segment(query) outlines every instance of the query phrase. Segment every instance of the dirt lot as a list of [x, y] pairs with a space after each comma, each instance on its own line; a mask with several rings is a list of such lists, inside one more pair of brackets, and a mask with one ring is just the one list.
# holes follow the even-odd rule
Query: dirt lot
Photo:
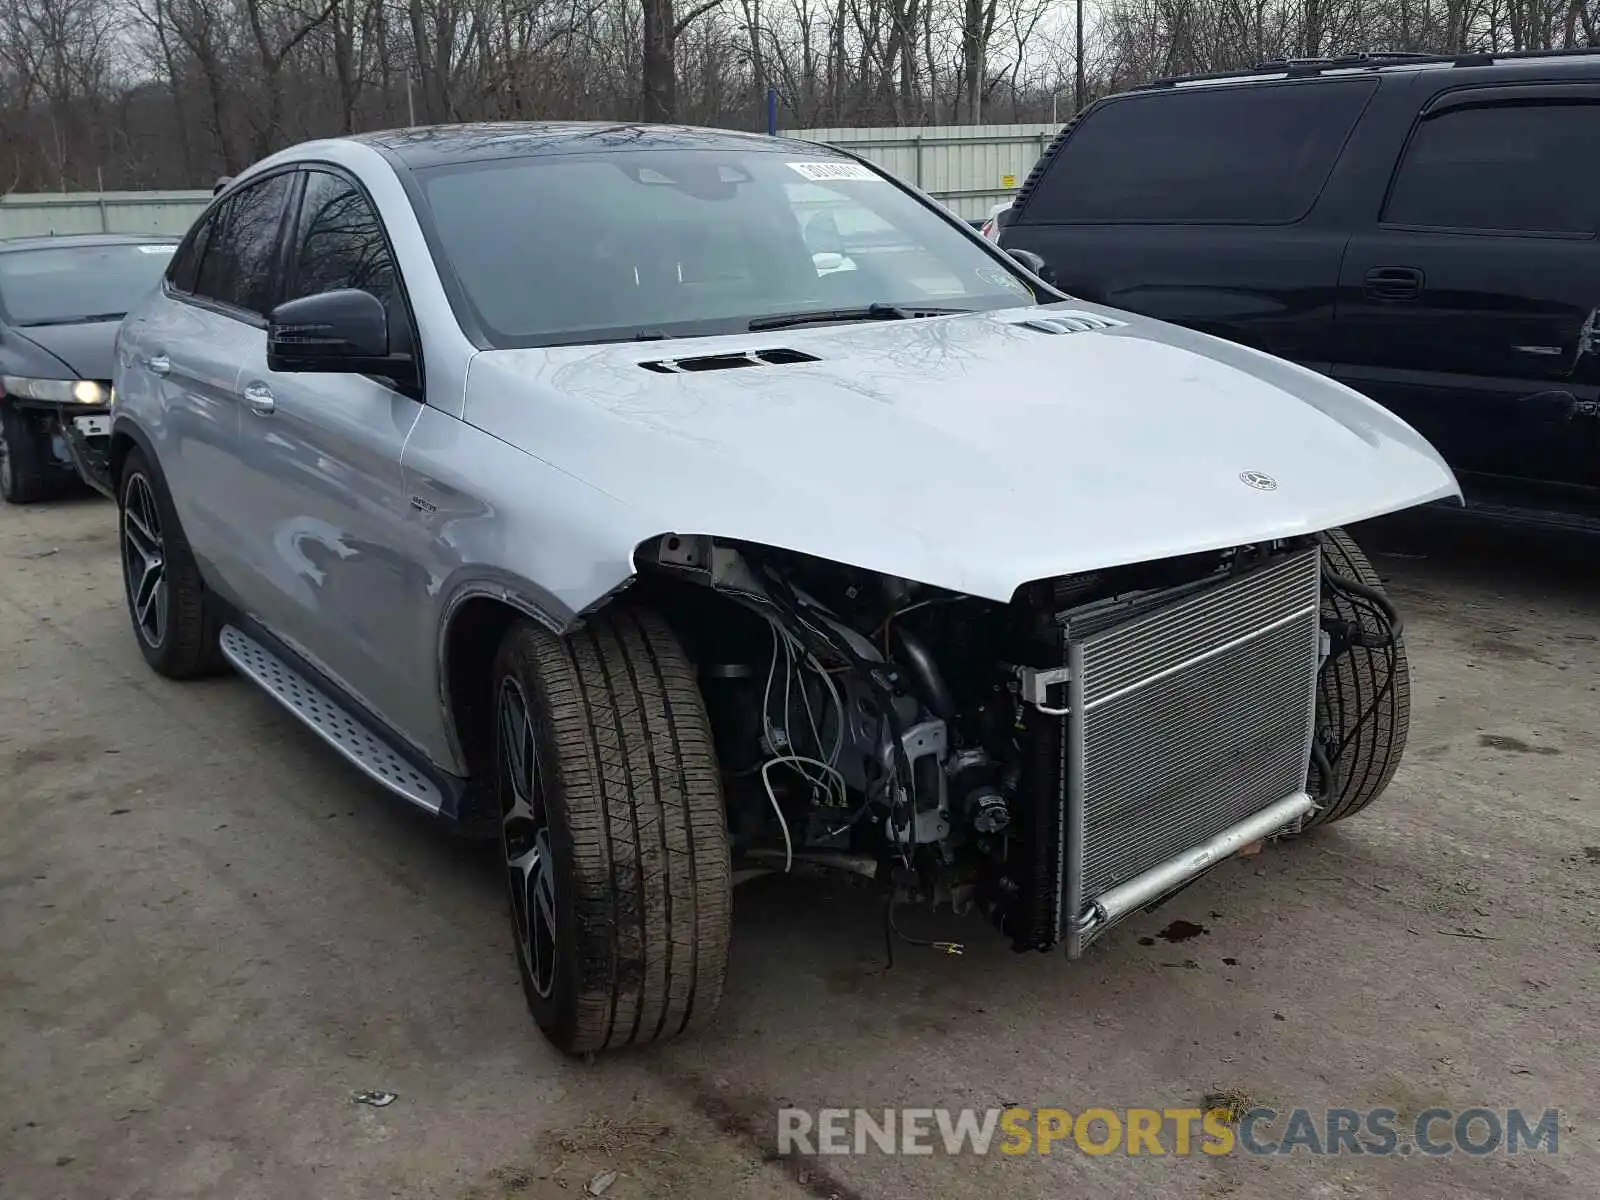
[[[0, 515], [0, 804], [0, 1197], [39, 1198], [577, 1197], [597, 1171], [620, 1172], [608, 1196], [879, 1198], [1029, 1196], [1548, 1198], [1600, 1195], [1600, 640], [1600, 575], [1592, 542], [1390, 527], [1370, 535], [1410, 624], [1417, 704], [1410, 756], [1385, 804], [1320, 836], [1227, 864], [1162, 910], [1124, 925], [1084, 964], [1015, 954], [980, 926], [962, 927], [963, 958], [905, 949], [884, 972], [876, 902], [837, 880], [766, 878], [739, 890], [729, 995], [712, 1036], [591, 1065], [560, 1060], [536, 1036], [518, 992], [494, 863], [381, 794], [243, 680], [173, 686], [144, 669], [122, 610], [110, 506], [86, 500]], [[1391, 1105], [1405, 1122], [1427, 1107], [1562, 1108], [1559, 1152], [1481, 1158], [1048, 1156], [770, 1161], [778, 1106], [1187, 1106], [1224, 1087], [1278, 1108]], [[1206, 931], [1176, 944], [1156, 936], [1180, 918]], [[362, 1087], [398, 1093], [385, 1109], [351, 1103]]]

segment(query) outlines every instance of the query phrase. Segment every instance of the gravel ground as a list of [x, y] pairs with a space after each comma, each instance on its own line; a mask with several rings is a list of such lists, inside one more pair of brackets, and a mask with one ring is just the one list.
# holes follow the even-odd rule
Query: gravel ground
[[[559, 1059], [536, 1036], [518, 992], [495, 865], [365, 782], [264, 696], [239, 679], [174, 686], [143, 667], [122, 606], [110, 506], [89, 498], [0, 514], [0, 779], [0, 1197], [49, 1198], [569, 1197], [600, 1172], [619, 1172], [607, 1196], [882, 1198], [1020, 1196], [1550, 1198], [1600, 1195], [1599, 981], [1600, 971], [1600, 579], [1592, 542], [1413, 523], [1365, 531], [1409, 623], [1417, 704], [1410, 753], [1387, 799], [1360, 819], [1225, 865], [1160, 911], [1124, 924], [1083, 964], [1015, 954], [975, 923], [939, 926], [968, 944], [961, 958], [907, 949], [884, 971], [876, 901], [837, 878], [768, 877], [739, 889], [729, 992], [715, 1030], [697, 1040], [588, 1064]], [[771, 1152], [779, 1106], [1189, 1106], [1228, 1088], [1277, 1109], [1392, 1106], [1405, 1123], [1427, 1107], [1561, 1108], [1560, 1152], [1474, 1157], [1165, 1156], [859, 1157], [775, 1161]], [[397, 1093], [384, 1109], [350, 1102], [362, 1087]], [[1180, 919], [1204, 930], [1180, 942], [1160, 937]]]

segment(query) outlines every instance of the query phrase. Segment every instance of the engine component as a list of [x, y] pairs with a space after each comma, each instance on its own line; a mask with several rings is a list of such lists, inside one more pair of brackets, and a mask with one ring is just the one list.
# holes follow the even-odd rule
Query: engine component
[[[745, 617], [699, 623], [699, 672], [729, 789], [730, 829], [739, 852], [789, 866], [817, 855], [843, 855], [875, 865], [902, 901], [980, 909], [1024, 951], [1064, 946], [1073, 958], [1129, 912], [1161, 902], [1239, 846], [1317, 823], [1328, 801], [1326, 780], [1338, 781], [1339, 739], [1317, 728], [1319, 675], [1349, 653], [1398, 655], [1399, 634], [1392, 607], [1369, 580], [1330, 568], [1315, 537], [1246, 545], [1025, 584], [1008, 604], [945, 591], [768, 547], [668, 535], [650, 548], [671, 597], [684, 582], [708, 587], [747, 611]], [[1361, 711], [1336, 728], [1360, 730]]]
[[1010, 809], [1005, 797], [997, 787], [987, 785], [978, 788], [967, 794], [963, 802], [963, 812], [970, 827], [980, 834], [994, 834], [1002, 832], [1010, 825], [1011, 817]]

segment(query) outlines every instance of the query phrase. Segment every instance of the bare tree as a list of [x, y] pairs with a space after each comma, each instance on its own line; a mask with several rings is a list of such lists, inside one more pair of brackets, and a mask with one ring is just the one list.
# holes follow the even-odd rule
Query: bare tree
[[308, 137], [417, 122], [568, 118], [680, 120], [760, 129], [769, 86], [781, 94], [783, 123], [792, 127], [1064, 117], [1075, 107], [1073, 78], [1081, 69], [1083, 101], [1163, 74], [1240, 68], [1272, 57], [1402, 49], [1449, 53], [1600, 46], [1600, 0], [1099, 0], [1079, 54], [1071, 6], [1047, 0], [7, 0], [0, 8], [0, 190], [203, 185], [282, 145]]

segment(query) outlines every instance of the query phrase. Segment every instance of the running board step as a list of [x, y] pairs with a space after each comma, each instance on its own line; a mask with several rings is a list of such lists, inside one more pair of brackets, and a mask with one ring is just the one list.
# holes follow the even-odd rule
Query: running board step
[[226, 626], [219, 635], [223, 655], [238, 672], [259, 685], [356, 766], [380, 784], [433, 814], [440, 813], [444, 801], [439, 788], [338, 702], [265, 647], [234, 626]]

